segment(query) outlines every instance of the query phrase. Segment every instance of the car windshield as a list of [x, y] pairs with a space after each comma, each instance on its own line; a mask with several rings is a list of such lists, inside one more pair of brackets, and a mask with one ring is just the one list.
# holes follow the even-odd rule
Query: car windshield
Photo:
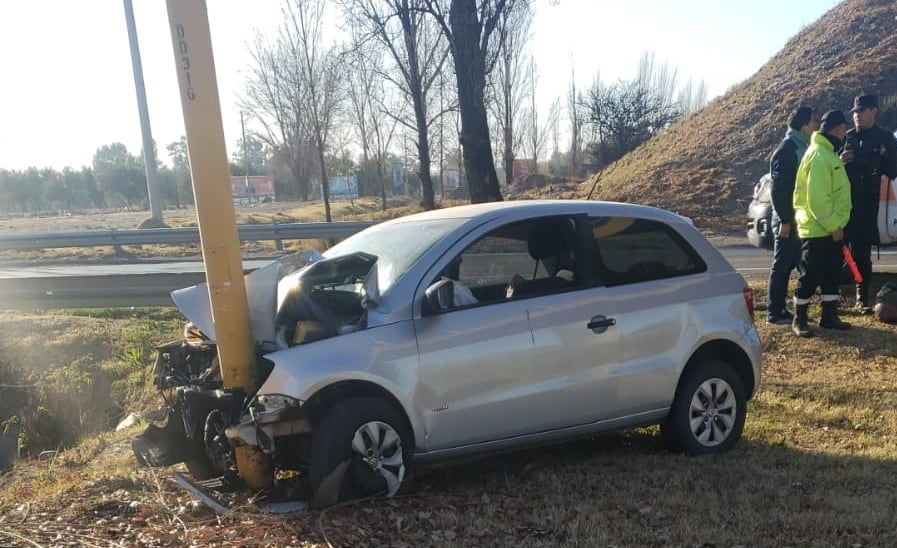
[[328, 259], [359, 252], [376, 256], [378, 286], [381, 294], [385, 294], [389, 289], [427, 250], [453, 230], [462, 224], [467, 219], [442, 219], [440, 220], [425, 220], [375, 225], [345, 240], [324, 253], [324, 257]]

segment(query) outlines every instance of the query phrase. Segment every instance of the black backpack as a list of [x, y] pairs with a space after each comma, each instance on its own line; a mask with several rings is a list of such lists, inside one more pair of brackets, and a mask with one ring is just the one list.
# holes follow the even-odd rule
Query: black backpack
[[892, 324], [897, 323], [897, 283], [891, 282], [886, 282], [876, 295], [876, 303], [874, 309], [874, 314], [876, 319], [882, 322]]

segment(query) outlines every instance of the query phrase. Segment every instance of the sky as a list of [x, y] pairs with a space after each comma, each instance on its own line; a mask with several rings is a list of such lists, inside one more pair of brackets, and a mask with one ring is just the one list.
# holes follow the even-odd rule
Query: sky
[[[96, 150], [102, 145], [123, 142], [133, 155], [141, 152], [141, 132], [122, 0], [0, 0], [0, 147], [0, 169], [88, 167]], [[586, 89], [599, 71], [604, 83], [633, 77], [641, 54], [653, 50], [656, 60], [677, 69], [679, 82], [705, 80], [711, 99], [753, 74], [793, 36], [837, 4], [837, 0], [803, 0], [794, 3], [777, 0], [537, 0], [530, 47], [538, 70], [538, 101], [546, 109], [555, 98], [565, 96], [574, 66], [578, 88]], [[239, 101], [244, 92], [250, 59], [249, 48], [257, 35], [272, 36], [281, 22], [281, 0], [207, 0], [214, 58], [229, 158], [241, 135]], [[133, 0], [151, 127], [161, 160], [167, 162], [165, 146], [185, 134], [165, 1], [161, 0]], [[337, 25], [333, 24], [329, 39], [342, 39]], [[337, 3], [329, 1], [331, 14], [336, 21]]]

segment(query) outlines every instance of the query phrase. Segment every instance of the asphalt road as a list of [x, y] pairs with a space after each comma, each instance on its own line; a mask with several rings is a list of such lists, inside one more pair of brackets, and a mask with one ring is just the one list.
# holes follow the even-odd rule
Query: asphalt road
[[[192, 261], [167, 262], [106, 265], [68, 265], [0, 268], [0, 309], [44, 309], [90, 307], [150, 306], [168, 306], [172, 304], [169, 295], [172, 290], [197, 284], [205, 281], [202, 262]], [[747, 278], [763, 278], [767, 276], [772, 256], [771, 252], [755, 248], [735, 240], [714, 242], [732, 265]], [[877, 254], [873, 250], [873, 269], [878, 272], [897, 272], [897, 251], [888, 250]], [[244, 260], [244, 269], [251, 270], [266, 264], [268, 260]]]

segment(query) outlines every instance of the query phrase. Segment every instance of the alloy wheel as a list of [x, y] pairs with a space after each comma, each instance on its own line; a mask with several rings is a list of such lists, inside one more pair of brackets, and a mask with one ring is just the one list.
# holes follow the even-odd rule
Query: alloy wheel
[[393, 427], [386, 423], [379, 421], [371, 421], [362, 425], [356, 430], [351, 443], [352, 450], [359, 456], [362, 463], [375, 475], [379, 475], [385, 480], [387, 489], [387, 496], [394, 496], [400, 488], [405, 475], [405, 468], [401, 437]]
[[695, 439], [703, 446], [712, 447], [723, 443], [731, 433], [737, 417], [737, 402], [733, 389], [725, 380], [718, 378], [711, 378], [703, 382], [694, 393], [690, 403], [689, 422], [691, 431]]

